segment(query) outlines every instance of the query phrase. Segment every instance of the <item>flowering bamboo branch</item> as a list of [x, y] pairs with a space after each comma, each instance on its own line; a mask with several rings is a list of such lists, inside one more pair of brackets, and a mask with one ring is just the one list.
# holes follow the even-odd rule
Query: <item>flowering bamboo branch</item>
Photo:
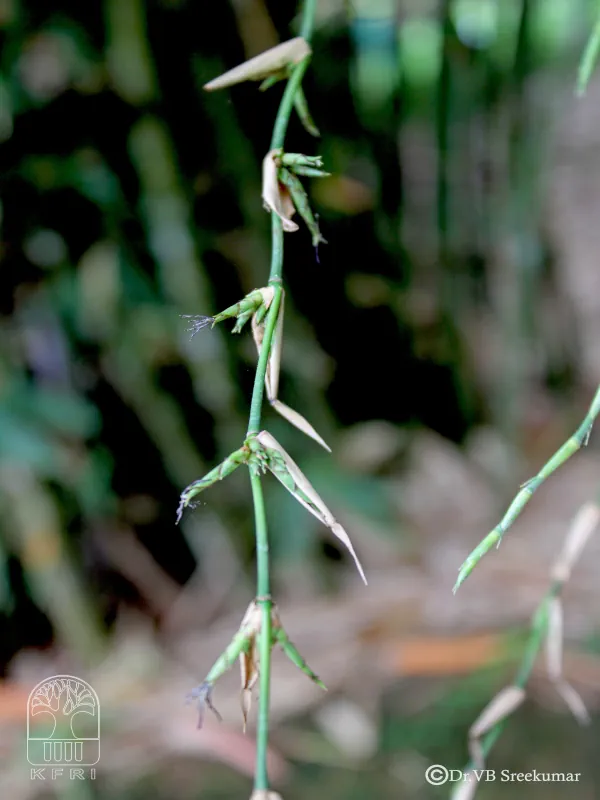
[[263, 79], [262, 90], [285, 78], [287, 82], [275, 120], [270, 148], [263, 161], [263, 180], [262, 195], [264, 208], [271, 213], [272, 243], [270, 273], [267, 287], [253, 291], [240, 301], [213, 317], [188, 317], [192, 336], [227, 319], [236, 318], [234, 333], [239, 333], [250, 320], [258, 356], [245, 441], [218, 466], [182, 491], [178, 513], [178, 521], [186, 507], [193, 506], [197, 495], [244, 464], [249, 470], [254, 509], [257, 569], [257, 593], [231, 643], [219, 657], [203, 683], [189, 695], [198, 701], [200, 727], [206, 707], [213, 710], [212, 695], [214, 682], [239, 659], [241, 668], [242, 710], [245, 728], [253, 687], [259, 682], [256, 761], [253, 798], [271, 798], [267, 768], [271, 651], [275, 645], [280, 646], [288, 658], [318, 686], [325, 688], [291, 642], [281, 623], [276, 606], [271, 597], [269, 546], [265, 505], [260, 476], [269, 470], [306, 509], [321, 521], [349, 550], [365, 583], [364, 572], [347, 533], [329, 510], [310, 482], [287, 453], [267, 431], [261, 430], [265, 390], [272, 407], [292, 424], [328, 450], [328, 446], [303, 416], [278, 399], [278, 389], [283, 327], [283, 289], [282, 285], [284, 235], [300, 229], [291, 218], [297, 211], [310, 231], [314, 246], [323, 241], [306, 194], [297, 175], [324, 177], [321, 157], [284, 152], [284, 142], [290, 118], [294, 108], [307, 131], [317, 134], [300, 86], [311, 56], [310, 42], [316, 9], [316, 0], [305, 0], [301, 36], [284, 43], [231, 70], [205, 86], [210, 91], [229, 86], [242, 80]]
[[508, 529], [515, 521], [540, 485], [574, 454], [583, 446], [587, 445], [595, 420], [600, 412], [600, 388], [599, 386], [583, 422], [576, 431], [556, 452], [542, 468], [536, 476], [524, 483], [500, 522], [479, 544], [471, 553], [460, 567], [459, 575], [453, 590], [455, 592], [470, 574], [481, 559], [494, 545], [499, 546], [504, 535]]
[[595, 503], [588, 503], [578, 511], [570, 527], [563, 549], [551, 570], [549, 587], [533, 615], [529, 640], [513, 683], [501, 690], [482, 712], [469, 731], [469, 748], [471, 759], [462, 772], [467, 778], [459, 783], [452, 793], [452, 800], [472, 800], [478, 785], [473, 775], [468, 775], [474, 770], [483, 769], [485, 760], [499, 737], [509, 716], [522, 704], [526, 697], [526, 687], [541, 648], [546, 642], [546, 659], [547, 673], [556, 690], [580, 724], [589, 724], [589, 715], [578, 693], [563, 677], [562, 668], [563, 632], [561, 594], [563, 587], [570, 577], [573, 566], [600, 522], [600, 507]]
[[[257, 563], [257, 592], [262, 604], [262, 626], [260, 648], [261, 667], [256, 760], [254, 790], [268, 790], [267, 754], [269, 726], [271, 640], [271, 610], [268, 532], [262, 488], [259, 475], [254, 472], [251, 476], [255, 512]], [[267, 317], [258, 366], [256, 372], [251, 404], [248, 435], [257, 434], [260, 430], [261, 417], [266, 371], [281, 300], [283, 261], [283, 229], [281, 220], [276, 214], [272, 214], [272, 251], [269, 284], [274, 286], [275, 292]], [[294, 100], [311, 57], [307, 56], [295, 68], [285, 90], [276, 118], [271, 143], [270, 150], [283, 149], [287, 128], [294, 104]], [[302, 29], [302, 39], [310, 41], [316, 9], [316, 0], [306, 0]]]

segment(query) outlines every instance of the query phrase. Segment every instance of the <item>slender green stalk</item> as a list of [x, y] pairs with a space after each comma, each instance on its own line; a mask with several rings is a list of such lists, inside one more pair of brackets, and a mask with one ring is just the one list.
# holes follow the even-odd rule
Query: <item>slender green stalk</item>
[[251, 470], [250, 474], [255, 516], [256, 555], [257, 563], [257, 600], [262, 606], [259, 652], [260, 672], [260, 689], [257, 725], [257, 749], [254, 788], [258, 790], [266, 790], [269, 786], [267, 766], [267, 756], [269, 728], [270, 675], [272, 636], [272, 627], [271, 612], [269, 547], [266, 514], [263, 492], [259, 473]]
[[[257, 562], [257, 601], [261, 606], [260, 653], [260, 688], [257, 730], [257, 745], [254, 790], [267, 790], [269, 786], [267, 763], [267, 752], [269, 732], [270, 673], [272, 640], [271, 597], [267, 520], [261, 483], [258, 472], [250, 470], [255, 517], [256, 554]], [[260, 431], [266, 371], [281, 301], [284, 246], [281, 221], [276, 214], [272, 214], [272, 251], [269, 281], [274, 287], [274, 294], [265, 325], [265, 331], [254, 382], [248, 428], [248, 436], [255, 435]], [[283, 148], [288, 125], [294, 105], [294, 101], [310, 59], [306, 58], [295, 67], [287, 83], [275, 120], [271, 142], [271, 150]], [[308, 41], [312, 33], [316, 8], [316, 0], [305, 0], [301, 35]]]
[[302, 25], [301, 27], [300, 36], [308, 42], [311, 40], [314, 28], [316, 13], [317, 0], [305, 0], [303, 11]]
[[455, 592], [470, 574], [480, 560], [494, 545], [498, 546], [507, 530], [515, 521], [540, 485], [588, 441], [594, 422], [600, 411], [600, 386], [583, 421], [577, 430], [555, 453], [542, 468], [536, 476], [523, 484], [520, 490], [512, 502], [501, 521], [479, 544], [471, 553], [463, 563], [459, 571], [459, 575], [453, 591]]
[[[537, 657], [546, 637], [548, 629], [548, 607], [551, 600], [559, 595], [563, 586], [563, 581], [554, 581], [542, 599], [533, 617], [530, 636], [515, 678], [512, 685], [524, 689], [530, 678]], [[481, 753], [484, 758], [488, 756], [504, 729], [507, 722], [506, 719], [497, 723], [481, 740]], [[470, 760], [462, 770], [464, 775], [481, 766]]]
[[274, 294], [265, 325], [265, 332], [254, 380], [247, 436], [257, 434], [260, 430], [266, 371], [278, 315], [281, 299], [281, 276], [283, 265], [283, 231], [280, 220], [276, 214], [272, 214], [272, 252], [270, 278], [269, 282], [274, 284]]
[[600, 4], [598, 4], [597, 19], [590, 35], [580, 62], [577, 80], [577, 92], [578, 96], [582, 96], [585, 92], [595, 66], [600, 50]]
[[293, 108], [295, 96], [301, 84], [302, 79], [310, 61], [310, 55], [296, 66], [286, 86], [277, 114], [274, 126], [271, 142], [271, 149], [278, 149], [283, 147], [285, 137], [291, 113]]

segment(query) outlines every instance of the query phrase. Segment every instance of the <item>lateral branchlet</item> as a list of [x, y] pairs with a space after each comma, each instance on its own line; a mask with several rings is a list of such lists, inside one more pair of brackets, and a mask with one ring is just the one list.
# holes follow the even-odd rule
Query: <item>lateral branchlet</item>
[[219, 465], [208, 473], [202, 478], [191, 483], [180, 495], [180, 502], [177, 511], [176, 522], [179, 523], [184, 509], [191, 505], [191, 501], [201, 492], [205, 489], [229, 475], [242, 464], [248, 460], [250, 451], [244, 446], [231, 454]]
[[253, 314], [260, 312], [265, 315], [272, 301], [274, 293], [273, 287], [265, 287], [254, 290], [245, 296], [242, 300], [214, 316], [214, 324], [221, 322], [229, 318], [236, 318], [236, 324], [232, 332], [240, 333], [244, 325], [249, 321]]
[[215, 682], [239, 660], [241, 688], [241, 706], [244, 731], [246, 727], [252, 699], [252, 693], [258, 679], [260, 663], [259, 638], [261, 634], [262, 623], [261, 604], [267, 601], [271, 607], [271, 615], [272, 629], [270, 646], [279, 645], [291, 662], [321, 688], [326, 689], [322, 682], [306, 663], [295, 646], [290, 640], [282, 625], [277, 608], [270, 598], [257, 598], [250, 603], [237, 632], [226, 649], [215, 662], [205, 680], [188, 695], [188, 701], [197, 700], [199, 715], [198, 728], [202, 727], [205, 709], [210, 708], [220, 720], [220, 716], [212, 704], [212, 693]]
[[298, 177], [292, 172], [284, 167], [279, 168], [279, 179], [291, 196], [294, 206], [311, 232], [313, 246], [317, 247], [321, 243], [327, 243], [321, 233], [315, 216], [312, 211], [307, 194]]

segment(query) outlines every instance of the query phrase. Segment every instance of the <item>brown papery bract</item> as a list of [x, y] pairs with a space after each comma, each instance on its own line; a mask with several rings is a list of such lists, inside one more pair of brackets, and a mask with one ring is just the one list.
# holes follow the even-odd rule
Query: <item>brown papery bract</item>
[[284, 70], [287, 66], [298, 63], [312, 53], [310, 46], [302, 37], [296, 37], [269, 49], [226, 72], [204, 85], [205, 91], [212, 91], [228, 87], [249, 80], [260, 80]]

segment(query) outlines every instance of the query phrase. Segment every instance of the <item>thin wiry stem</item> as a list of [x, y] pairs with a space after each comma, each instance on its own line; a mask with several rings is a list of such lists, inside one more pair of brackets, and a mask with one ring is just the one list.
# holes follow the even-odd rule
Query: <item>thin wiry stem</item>
[[265, 504], [259, 472], [251, 471], [251, 482], [255, 516], [256, 555], [257, 561], [257, 602], [262, 604], [261, 626], [259, 648], [260, 678], [260, 689], [257, 725], [257, 750], [254, 789], [265, 790], [269, 788], [267, 765], [267, 755], [269, 731], [270, 671], [271, 661], [272, 624], [271, 615], [269, 548]]
[[515, 521], [540, 485], [588, 441], [594, 422], [600, 411], [600, 386], [583, 421], [577, 430], [555, 453], [546, 463], [535, 477], [526, 482], [521, 488], [498, 525], [487, 535], [471, 553], [460, 567], [459, 575], [454, 588], [454, 593], [470, 574], [480, 560], [494, 545], [498, 546], [507, 530]]
[[283, 265], [283, 231], [280, 219], [276, 214], [272, 214], [272, 251], [270, 281], [274, 287], [274, 294], [265, 324], [265, 331], [255, 375], [247, 435], [257, 434], [260, 430], [266, 371], [278, 315], [281, 299], [281, 276]]
[[594, 26], [591, 32], [580, 62], [577, 79], [577, 95], [582, 96], [586, 90], [600, 52], [600, 6], [597, 12], [597, 18]]
[[[562, 616], [559, 599], [564, 586], [570, 577], [573, 566], [580, 557], [583, 549], [600, 522], [600, 506], [596, 503], [588, 503], [581, 508], [573, 520], [561, 552], [551, 571], [551, 581], [533, 616], [528, 641], [518, 669], [510, 689], [525, 691], [533, 671], [536, 660], [545, 641], [547, 646], [547, 674], [579, 723], [588, 723], [589, 719], [583, 703], [576, 693], [562, 677], [562, 649], [563, 645]], [[463, 769], [464, 775], [483, 767], [484, 762], [502, 732], [507, 721], [505, 713], [485, 734], [477, 743], [477, 752]], [[462, 798], [465, 792], [459, 783], [451, 794], [452, 798]], [[485, 710], [471, 729], [471, 736], [485, 714]], [[467, 792], [469, 798], [474, 794]], [[557, 627], [557, 613], [559, 622]]]
[[[270, 672], [272, 637], [270, 570], [267, 522], [262, 488], [259, 474], [251, 469], [251, 482], [255, 514], [255, 525], [257, 568], [257, 601], [261, 606], [260, 653], [260, 675], [256, 762], [254, 785], [255, 790], [267, 790], [269, 786], [267, 763], [267, 753], [269, 729]], [[248, 428], [248, 436], [255, 435], [260, 431], [266, 371], [281, 301], [284, 246], [281, 220], [276, 214], [272, 214], [272, 251], [269, 284], [274, 285], [274, 296], [266, 319], [264, 336], [254, 382]], [[309, 56], [295, 67], [287, 83], [274, 124], [270, 150], [283, 148], [290, 117], [294, 106], [294, 100], [309, 62]], [[316, 9], [316, 0], [305, 0], [301, 34], [308, 42], [312, 34]]]

